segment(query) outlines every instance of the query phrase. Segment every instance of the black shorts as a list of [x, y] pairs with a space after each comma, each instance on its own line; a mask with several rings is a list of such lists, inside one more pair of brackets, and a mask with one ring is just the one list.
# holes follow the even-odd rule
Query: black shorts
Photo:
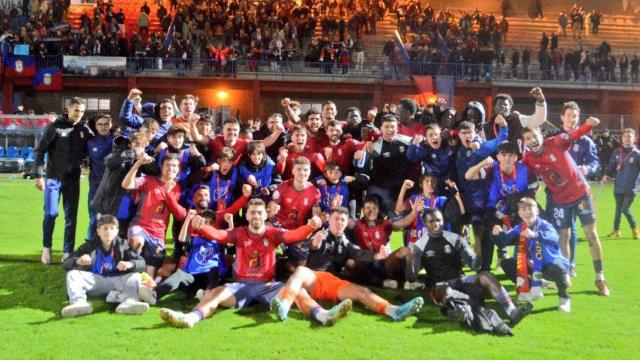
[[310, 240], [306, 240], [300, 242], [288, 245], [284, 253], [287, 257], [289, 261], [305, 261], [308, 259], [309, 253]]

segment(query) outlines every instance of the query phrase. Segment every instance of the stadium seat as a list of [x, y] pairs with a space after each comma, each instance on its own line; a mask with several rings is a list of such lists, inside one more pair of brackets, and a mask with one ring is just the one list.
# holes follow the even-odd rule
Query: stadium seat
[[0, 146], [0, 157], [3, 157], [5, 154], [5, 148], [2, 146]]
[[21, 156], [26, 159], [29, 158], [33, 158], [33, 154], [34, 150], [32, 147], [28, 146], [24, 146], [21, 150]]
[[20, 151], [18, 147], [16, 146], [9, 146], [6, 151], [6, 157], [20, 157]]

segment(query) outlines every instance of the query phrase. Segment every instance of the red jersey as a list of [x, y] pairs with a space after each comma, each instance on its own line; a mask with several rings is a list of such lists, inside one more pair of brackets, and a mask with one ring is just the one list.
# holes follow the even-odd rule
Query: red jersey
[[314, 137], [308, 135], [307, 138], [306, 147], [312, 149], [313, 151], [323, 153], [325, 147], [329, 146], [329, 139], [324, 130], [320, 129]]
[[252, 234], [246, 226], [229, 230], [227, 242], [235, 244], [236, 248], [236, 259], [234, 264], [234, 268], [236, 281], [252, 280], [255, 281], [272, 281], [275, 277], [276, 246], [284, 242], [284, 229], [272, 227], [267, 227], [263, 234]]
[[426, 130], [424, 126], [416, 120], [413, 124], [408, 126], [400, 123], [398, 123], [398, 134], [404, 135], [408, 136], [412, 138], [416, 135], [420, 135], [425, 136]]
[[[233, 165], [238, 165], [241, 159], [246, 155], [249, 142], [247, 139], [242, 138], [238, 138], [236, 142], [232, 147], [236, 153], [236, 158]], [[224, 136], [218, 135], [209, 141], [208, 145], [210, 149], [211, 153], [214, 158], [213, 161], [217, 155], [223, 148], [227, 146], [224, 141]]]
[[[315, 171], [321, 173], [323, 172], [326, 164], [323, 155], [314, 151], [313, 149], [307, 146], [302, 152], [296, 152], [291, 148], [285, 161], [278, 161], [277, 166], [277, 170], [282, 176], [283, 180], [291, 179], [292, 175], [293, 161], [299, 157], [303, 157], [307, 158], [315, 168]], [[317, 175], [312, 168], [312, 176]]]
[[376, 253], [379, 251], [380, 247], [386, 245], [392, 232], [392, 225], [390, 221], [384, 220], [377, 222], [375, 226], [369, 226], [365, 220], [359, 220], [355, 222], [354, 235], [357, 245], [363, 249], [367, 249]]
[[568, 151], [574, 142], [582, 136], [587, 134], [591, 131], [591, 127], [586, 124], [569, 133], [562, 133], [544, 140], [544, 146], [542, 154], [538, 155], [531, 151], [527, 151], [523, 157], [523, 162], [527, 165], [531, 172], [540, 176], [549, 190], [552, 198], [555, 203], [561, 205], [571, 203], [586, 195], [589, 191], [589, 186], [586, 180]]
[[319, 190], [310, 182], [306, 182], [304, 190], [298, 192], [293, 185], [293, 180], [287, 180], [278, 186], [272, 197], [273, 200], [280, 205], [280, 210], [277, 216], [277, 220], [285, 229], [293, 229], [305, 224], [311, 213], [312, 208], [319, 203], [321, 195]]
[[190, 130], [191, 128], [190, 121], [181, 117], [175, 117], [171, 120], [172, 126], [176, 126], [181, 128], [185, 130], [186, 132], [186, 137], [190, 137]]
[[340, 142], [339, 144], [335, 145], [328, 144], [330, 145], [326, 146], [332, 149], [331, 159], [330, 160], [335, 162], [338, 164], [344, 175], [352, 175], [353, 161], [354, 153], [362, 148], [362, 142], [350, 138]]
[[[163, 184], [157, 177], [145, 176], [136, 178], [136, 190], [137, 194], [140, 198], [137, 211], [131, 223], [132, 226], [137, 225], [141, 227], [150, 235], [157, 239], [164, 244], [166, 230], [169, 222], [169, 216], [170, 212], [179, 217], [181, 213], [180, 209], [175, 208], [176, 201], [168, 201], [168, 195]], [[171, 195], [176, 199], [180, 197], [181, 188], [177, 184], [171, 191]]]

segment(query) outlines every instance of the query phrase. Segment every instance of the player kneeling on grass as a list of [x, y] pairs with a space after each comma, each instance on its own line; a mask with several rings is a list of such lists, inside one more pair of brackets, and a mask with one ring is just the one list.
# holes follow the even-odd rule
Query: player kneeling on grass
[[[236, 246], [235, 278], [236, 282], [217, 287], [208, 292], [192, 312], [186, 314], [162, 308], [159, 314], [163, 320], [173, 326], [180, 328], [191, 328], [198, 322], [213, 314], [218, 306], [242, 308], [255, 303], [269, 304], [284, 285], [273, 280], [275, 276], [275, 267], [276, 247], [284, 242], [289, 244], [301, 241], [322, 225], [319, 217], [313, 217], [307, 224], [289, 231], [264, 225], [267, 215], [265, 203], [260, 199], [253, 199], [249, 202], [246, 214], [248, 226], [233, 229], [228, 231], [220, 230], [206, 224], [202, 217], [196, 215], [192, 221], [192, 226], [196, 233], [205, 238], [223, 244], [232, 244]], [[351, 302], [346, 302], [328, 311], [323, 309], [305, 293], [301, 293], [296, 299], [301, 310], [324, 325], [330, 325], [346, 314], [351, 309]]]
[[[485, 297], [489, 295], [494, 298], [507, 315], [512, 326], [516, 325], [520, 320], [530, 312], [532, 306], [528, 303], [522, 306], [516, 307], [505, 288], [501, 286], [497, 278], [489, 272], [481, 271], [474, 275], [465, 275], [462, 269], [464, 264], [476, 272], [481, 269], [481, 259], [476, 256], [469, 245], [460, 235], [443, 230], [444, 222], [442, 212], [435, 208], [428, 208], [424, 214], [423, 221], [426, 226], [428, 234], [428, 240], [422, 256], [422, 264], [426, 272], [427, 287], [430, 288], [430, 296], [435, 303], [446, 307], [455, 305], [455, 301], [460, 299], [452, 299], [453, 294], [462, 294], [462, 298], [471, 305], [472, 311], [482, 305]], [[510, 329], [502, 333], [503, 324], [499, 321], [495, 325], [501, 334], [510, 334]]]
[[557, 287], [560, 300], [559, 310], [570, 313], [570, 299], [567, 289], [569, 285], [567, 274], [571, 264], [561, 253], [558, 245], [559, 235], [552, 225], [538, 216], [539, 212], [538, 206], [534, 199], [526, 197], [517, 202], [518, 215], [523, 222], [505, 233], [499, 225], [493, 226], [492, 237], [499, 246], [516, 245], [515, 258], [502, 260], [501, 266], [505, 273], [512, 281], [516, 282], [517, 288], [520, 294], [519, 299], [532, 301], [542, 297], [541, 279], [545, 278], [554, 281]]
[[286, 285], [271, 302], [271, 308], [277, 315], [280, 320], [285, 320], [291, 305], [300, 294], [308, 292], [314, 300], [334, 302], [352, 300], [359, 302], [377, 313], [389, 316], [396, 321], [401, 321], [421, 310], [424, 301], [422, 297], [417, 297], [400, 306], [391, 305], [388, 301], [375, 294], [365, 287], [343, 280], [336, 276], [342, 271], [348, 259], [354, 259], [368, 264], [387, 255], [382, 251], [376, 254], [371, 251], [362, 249], [347, 239], [345, 232], [348, 221], [348, 209], [341, 207], [332, 209], [329, 219], [329, 231], [321, 231], [312, 237], [311, 249], [306, 268], [300, 265], [289, 279]]
[[111, 215], [103, 215], [97, 222], [97, 235], [90, 241], [84, 243], [79, 249], [63, 262], [63, 268], [68, 271], [66, 277], [67, 290], [70, 304], [61, 310], [62, 316], [67, 317], [74, 317], [92, 313], [93, 308], [87, 301], [87, 295], [94, 296], [102, 296], [107, 295], [107, 301], [119, 303], [115, 312], [122, 314], [141, 314], [146, 312], [149, 307], [146, 303], [138, 301], [138, 291], [141, 281], [141, 272], [145, 270], [146, 265], [144, 259], [134, 251], [129, 248], [128, 242], [118, 236], [119, 225], [117, 219]]

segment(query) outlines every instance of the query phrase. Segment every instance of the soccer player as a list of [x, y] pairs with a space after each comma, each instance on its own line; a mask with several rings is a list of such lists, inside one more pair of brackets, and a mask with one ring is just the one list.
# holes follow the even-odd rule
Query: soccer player
[[169, 129], [166, 138], [167, 142], [162, 142], [158, 145], [161, 149], [156, 156], [156, 164], [159, 170], [160, 166], [165, 155], [171, 153], [177, 155], [180, 160], [180, 170], [177, 181], [179, 181], [183, 187], [185, 187], [190, 174], [198, 170], [206, 165], [206, 161], [203, 155], [199, 152], [194, 144], [189, 145], [185, 145], [185, 139], [187, 134], [183, 127], [174, 126]]
[[498, 145], [507, 139], [508, 129], [506, 120], [499, 114], [495, 120], [499, 128], [498, 137], [480, 144], [476, 138], [476, 129], [472, 122], [462, 121], [458, 127], [458, 135], [461, 145], [457, 149], [456, 154], [455, 167], [457, 174], [457, 182], [465, 205], [466, 215], [464, 220], [466, 223], [471, 222], [475, 241], [474, 248], [476, 252], [482, 260], [482, 270], [489, 271], [492, 262], [493, 246], [485, 230], [484, 221], [484, 216], [488, 193], [488, 184], [486, 179], [466, 180], [465, 175], [468, 169], [496, 153]]
[[[180, 186], [176, 183], [180, 165], [179, 159], [176, 154], [165, 154], [162, 163], [162, 172], [160, 177], [148, 176], [136, 177], [139, 168], [154, 161], [151, 157], [145, 154], [138, 159], [126, 175], [122, 182], [122, 187], [127, 190], [137, 190], [136, 194], [139, 198], [137, 211], [128, 231], [128, 237], [131, 248], [141, 253], [147, 265], [147, 273], [153, 278], [157, 269], [161, 266], [166, 254], [165, 245], [165, 237], [170, 213], [179, 214], [180, 206], [177, 201], [180, 195]], [[174, 196], [167, 196], [170, 192]]]
[[271, 308], [281, 320], [285, 320], [290, 307], [300, 293], [306, 290], [314, 300], [334, 302], [350, 300], [359, 302], [378, 314], [389, 316], [393, 321], [401, 321], [421, 310], [424, 301], [422, 297], [417, 297], [400, 306], [393, 305], [367, 288], [341, 279], [337, 276], [342, 270], [348, 259], [354, 259], [363, 262], [372, 262], [377, 259], [381, 259], [386, 255], [382, 251], [375, 254], [371, 251], [362, 249], [348, 240], [344, 232], [348, 223], [348, 209], [339, 207], [333, 209], [329, 219], [329, 226], [328, 231], [320, 231], [313, 236], [312, 247], [307, 267], [303, 266], [298, 267], [285, 286], [271, 302]]
[[523, 197], [517, 202], [518, 213], [522, 223], [505, 232], [499, 225], [494, 225], [492, 232], [492, 239], [501, 246], [515, 245], [516, 249], [514, 258], [501, 260], [501, 266], [507, 275], [517, 286], [526, 291], [520, 292], [519, 299], [534, 300], [542, 296], [541, 277], [554, 281], [558, 289], [558, 295], [560, 299], [559, 309], [564, 312], [571, 312], [570, 296], [567, 292], [568, 285], [568, 271], [571, 263], [562, 255], [558, 246], [558, 235], [552, 225], [543, 219], [538, 217], [539, 213], [538, 205], [534, 199], [529, 197]]
[[268, 200], [277, 187], [282, 181], [280, 175], [277, 171], [275, 162], [267, 155], [264, 144], [254, 141], [249, 144], [248, 149], [248, 157], [240, 164], [239, 171], [240, 179], [253, 187], [253, 191], [252, 198], [261, 198], [264, 200]]
[[[214, 314], [218, 306], [244, 308], [254, 303], [269, 304], [284, 285], [279, 282], [273, 281], [275, 276], [275, 267], [276, 247], [283, 243], [293, 244], [304, 239], [321, 225], [320, 218], [314, 217], [307, 224], [290, 231], [265, 225], [267, 214], [264, 201], [253, 198], [249, 203], [246, 215], [248, 226], [226, 231], [204, 224], [205, 220], [197, 215], [192, 221], [195, 234], [222, 244], [232, 244], [236, 245], [235, 281], [215, 288], [205, 294], [202, 300], [191, 312], [186, 314], [164, 308], [160, 310], [161, 319], [173, 326], [180, 328], [191, 328], [198, 322]], [[306, 294], [302, 294], [298, 300], [302, 311], [323, 324], [330, 325], [346, 314], [350, 307], [350, 303], [345, 303], [340, 307], [327, 311], [323, 309]]]
[[596, 230], [595, 217], [595, 211], [590, 194], [590, 186], [568, 152], [574, 141], [591, 131], [591, 129], [599, 124], [599, 119], [591, 117], [586, 120], [584, 125], [569, 133], [564, 133], [544, 139], [539, 129], [523, 129], [523, 137], [526, 145], [531, 151], [524, 154], [523, 161], [531, 172], [541, 177], [548, 189], [552, 202], [546, 211], [553, 219], [553, 224], [558, 230], [560, 237], [560, 247], [564, 256], [570, 259], [570, 248], [569, 243], [571, 226], [577, 215], [580, 219], [584, 232], [587, 238], [596, 276], [595, 283], [601, 296], [608, 296], [610, 292], [604, 277], [602, 259], [602, 250], [599, 237]]
[[342, 138], [343, 132], [342, 123], [331, 119], [328, 123], [326, 130], [329, 141], [328, 146], [323, 149], [325, 156], [325, 160], [328, 162], [334, 162], [338, 164], [343, 174], [348, 176], [353, 175], [353, 157], [355, 152], [362, 149], [363, 145], [362, 143], [352, 138], [344, 139]]
[[404, 98], [400, 100], [400, 101], [397, 107], [398, 121], [399, 119], [398, 129], [398, 133], [402, 135], [408, 136], [412, 138], [417, 135], [421, 135], [425, 134], [425, 127], [418, 121], [414, 117], [417, 111], [418, 107], [414, 99]]
[[375, 195], [365, 197], [363, 209], [363, 217], [355, 222], [350, 218], [348, 228], [352, 230], [356, 245], [363, 249], [369, 250], [377, 254], [381, 251], [381, 247], [387, 247], [388, 256], [383, 259], [368, 263], [361, 263], [347, 264], [348, 271], [360, 278], [362, 283], [367, 283], [380, 286], [380, 279], [382, 285], [387, 288], [397, 288], [399, 282], [404, 282], [404, 290], [412, 290], [421, 286], [424, 288], [424, 284], [417, 282], [417, 269], [413, 265], [413, 252], [411, 247], [402, 247], [392, 252], [389, 248], [390, 237], [392, 232], [406, 228], [415, 221], [424, 208], [424, 202], [418, 201], [411, 203], [411, 210], [406, 216], [393, 222], [381, 217], [379, 199]]
[[[426, 226], [429, 239], [424, 250], [421, 263], [426, 272], [427, 287], [433, 299], [438, 303], [442, 303], [441, 298], [447, 292], [442, 290], [448, 288], [462, 292], [479, 300], [488, 295], [495, 299], [510, 320], [512, 326], [516, 325], [525, 316], [529, 313], [532, 305], [528, 304], [520, 307], [516, 307], [505, 288], [501, 286], [496, 277], [489, 272], [481, 271], [481, 259], [477, 257], [469, 245], [460, 235], [444, 230], [444, 223], [442, 212], [436, 208], [426, 209], [423, 219]], [[480, 271], [475, 275], [465, 275], [462, 269], [464, 264], [474, 271]]]
[[615, 178], [614, 193], [616, 205], [613, 227], [613, 231], [606, 237], [613, 237], [617, 238], [621, 237], [620, 230], [620, 224], [621, 214], [625, 215], [632, 230], [633, 239], [640, 239], [640, 232], [630, 209], [635, 197], [634, 188], [636, 184], [636, 179], [640, 180], [640, 150], [634, 145], [636, 140], [636, 133], [634, 129], [627, 128], [622, 131], [621, 137], [622, 147], [616, 150], [612, 155], [602, 181], [606, 183], [613, 175]]
[[122, 106], [119, 116], [120, 122], [128, 128], [124, 130], [123, 135], [127, 136], [141, 128], [146, 118], [154, 118], [158, 121], [159, 129], [153, 139], [150, 139], [150, 143], [155, 146], [166, 134], [168, 130], [172, 125], [172, 119], [174, 116], [174, 102], [170, 99], [163, 99], [156, 105], [149, 103], [142, 104], [141, 90], [133, 88], [129, 93]]
[[97, 236], [93, 236], [91, 240], [86, 242], [74, 253], [63, 262], [63, 268], [67, 271], [66, 278], [67, 289], [70, 305], [63, 308], [61, 313], [63, 317], [74, 317], [93, 313], [93, 308], [87, 301], [87, 295], [96, 296], [107, 295], [107, 301], [119, 303], [116, 309], [116, 313], [125, 314], [141, 314], [147, 311], [149, 307], [146, 303], [138, 302], [138, 291], [141, 281], [140, 272], [145, 270], [145, 262], [136, 252], [131, 249], [126, 241], [118, 236], [118, 221], [113, 215], [103, 215], [97, 222]]
[[111, 134], [112, 122], [110, 115], [101, 113], [97, 115], [94, 122], [95, 132], [95, 136], [91, 138], [87, 141], [87, 153], [89, 154], [90, 164], [88, 205], [89, 213], [89, 225], [85, 239], [90, 240], [95, 232], [96, 215], [91, 207], [91, 203], [95, 195], [101, 180], [105, 171], [105, 157], [111, 153], [114, 136]]
[[[583, 176], [587, 179], [591, 176], [595, 176], [600, 170], [600, 163], [598, 155], [598, 151], [594, 141], [590, 137], [585, 134], [578, 138], [569, 149], [569, 153], [577, 165]], [[572, 101], [564, 104], [561, 113], [562, 129], [554, 135], [561, 133], [568, 133], [576, 129], [579, 122], [580, 113], [580, 109], [577, 103]], [[571, 237], [569, 242], [570, 250], [570, 260], [572, 264], [571, 273], [575, 277], [575, 262], [576, 248], [578, 241], [577, 226], [574, 213], [574, 219], [572, 220]], [[553, 202], [547, 191], [547, 203]]]
[[195, 112], [197, 106], [198, 98], [191, 94], [183, 95], [179, 105], [181, 116], [177, 117], [177, 116], [172, 119], [172, 126], [177, 126], [184, 130], [185, 134], [190, 134], [190, 124], [195, 123], [197, 118], [199, 117]]
[[[305, 113], [305, 119], [304, 126], [307, 131], [307, 139], [306, 146], [312, 150], [318, 152], [323, 152], [325, 147], [329, 146], [329, 139], [326, 133], [326, 128], [323, 128], [323, 120], [321, 119], [321, 115], [316, 109], [312, 108]], [[292, 132], [295, 128], [294, 126], [291, 128]]]
[[[524, 127], [535, 128], [546, 122], [547, 108], [544, 95], [541, 88], [535, 87], [529, 92], [536, 100], [535, 107], [535, 111], [533, 115], [525, 115], [512, 110], [514, 104], [513, 99], [510, 95], [502, 93], [495, 95], [493, 102], [493, 107], [498, 115], [501, 115], [506, 121], [509, 129], [508, 136], [509, 141], [517, 145], [520, 154], [524, 154], [525, 148], [522, 139], [522, 131]], [[488, 140], [495, 139], [498, 135], [499, 130], [494, 116], [493, 120], [486, 123], [483, 127], [484, 137]]]
[[[58, 215], [58, 204], [62, 194], [65, 219], [64, 241], [62, 262], [74, 251], [80, 183], [80, 167], [82, 160], [86, 155], [86, 143], [93, 134], [89, 128], [81, 122], [85, 109], [85, 104], [80, 98], [71, 98], [68, 107], [68, 115], [63, 115], [50, 124], [46, 126], [35, 150], [35, 156], [36, 176], [35, 185], [38, 190], [44, 191], [43, 248], [41, 259], [42, 263], [46, 265], [51, 264], [51, 254], [52, 238], [56, 219]], [[45, 173], [45, 154], [48, 156]]]
[[[308, 159], [304, 157], [299, 157], [293, 163], [293, 179], [285, 181], [278, 186], [272, 197], [272, 203], [280, 208], [274, 221], [284, 228], [290, 230], [300, 226], [312, 215], [319, 215], [320, 192], [313, 184], [308, 181], [310, 174], [310, 163]], [[285, 253], [288, 257], [286, 265], [288, 271], [293, 272], [296, 266], [303, 265], [307, 260], [309, 241], [304, 241], [288, 247]]]
[[283, 180], [289, 180], [292, 176], [292, 170], [295, 160], [301, 157], [306, 158], [310, 163], [314, 165], [314, 175], [318, 175], [322, 173], [326, 164], [323, 155], [317, 152], [307, 144], [309, 138], [307, 129], [296, 124], [291, 131], [291, 145], [287, 148], [281, 148], [276, 164], [278, 171], [282, 176]]
[[288, 135], [286, 130], [281, 132], [276, 129], [291, 129], [288, 127], [284, 127], [282, 115], [278, 113], [272, 113], [267, 119], [266, 124], [263, 125], [258, 129], [253, 132], [253, 140], [262, 140], [267, 138], [274, 132], [278, 131], [280, 134], [275, 142], [269, 146], [265, 146], [266, 154], [272, 159], [276, 159], [279, 153], [279, 149], [286, 146]]

